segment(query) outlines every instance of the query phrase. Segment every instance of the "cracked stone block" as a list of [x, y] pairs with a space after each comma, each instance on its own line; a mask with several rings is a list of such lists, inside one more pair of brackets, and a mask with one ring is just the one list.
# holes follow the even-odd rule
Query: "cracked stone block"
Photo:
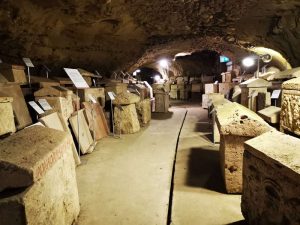
[[270, 224], [274, 225], [291, 224], [300, 224], [300, 191], [299, 187], [300, 177], [300, 153], [299, 148], [300, 144], [300, 140], [294, 137], [276, 131], [272, 131], [250, 140], [245, 143], [243, 175], [243, 190], [241, 207], [243, 215], [250, 225], [261, 225]]
[[35, 126], [26, 129], [2, 141], [0, 149], [1, 159], [0, 167], [1, 189], [3, 190], [4, 185], [7, 187], [24, 187], [16, 189], [10, 189], [0, 192], [0, 224], [11, 225], [34, 225], [38, 224], [61, 225], [70, 225], [77, 219], [80, 209], [74, 161], [69, 137], [63, 132], [39, 126]]
[[130, 134], [138, 132], [140, 129], [140, 125], [135, 104], [131, 104], [129, 105], [121, 105], [123, 106], [118, 105], [114, 107], [114, 115], [115, 131], [118, 135], [119, 133], [126, 134]]
[[138, 113], [140, 123], [143, 124], [148, 124], [151, 120], [151, 100], [149, 99], [145, 99], [137, 103], [136, 102], [137, 115]]
[[12, 133], [16, 131], [16, 129], [14, 121], [13, 107], [12, 106], [13, 98], [7, 97], [0, 97], [0, 136], [8, 133]]
[[216, 120], [219, 131], [221, 136], [220, 141], [220, 161], [222, 174], [225, 182], [225, 186], [228, 193], [242, 193], [242, 180], [243, 157], [244, 149], [244, 142], [252, 138], [260, 135], [273, 129], [260, 117], [255, 113], [247, 108], [237, 103], [233, 103], [229, 104], [226, 104], [222, 107], [216, 108]]
[[283, 90], [282, 91], [282, 102], [281, 106], [280, 123], [281, 130], [286, 130], [295, 133], [296, 135], [300, 135], [300, 78], [296, 78], [285, 82], [282, 85]]

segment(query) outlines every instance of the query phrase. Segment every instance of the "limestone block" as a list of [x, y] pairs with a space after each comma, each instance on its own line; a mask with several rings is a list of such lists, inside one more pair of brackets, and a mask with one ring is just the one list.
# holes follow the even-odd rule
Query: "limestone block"
[[300, 143], [299, 139], [286, 135], [277, 131], [273, 131], [264, 134], [260, 136], [245, 142], [243, 177], [243, 191], [241, 208], [244, 216], [249, 224], [270, 224], [274, 225], [291, 224], [299, 224], [300, 220], [300, 191], [299, 187], [300, 177], [300, 169], [299, 165], [300, 153], [299, 149]]
[[0, 96], [3, 97], [10, 97], [14, 98], [12, 104], [15, 117], [16, 126], [18, 130], [25, 128], [27, 126], [32, 124], [32, 120], [29, 113], [26, 102], [25, 101], [24, 96], [21, 89], [19, 85], [9, 85], [3, 84], [5, 85], [0, 85]]
[[82, 89], [78, 90], [78, 93], [81, 100], [81, 102], [91, 102], [89, 95], [93, 96], [98, 103], [103, 107], [105, 106], [105, 89], [103, 88], [85, 88], [87, 89]]
[[241, 103], [241, 95], [242, 91], [240, 87], [237, 85], [235, 87], [234, 85], [233, 93], [231, 98], [233, 102]]
[[138, 113], [139, 120], [141, 123], [142, 124], [146, 124], [150, 122], [151, 118], [151, 103], [150, 99], [146, 99], [140, 102], [136, 103], [137, 115]]
[[281, 108], [273, 106], [270, 106], [262, 110], [258, 111], [258, 115], [260, 116], [266, 121], [273, 124], [278, 124], [280, 120], [280, 116]]
[[136, 109], [135, 104], [131, 104], [129, 105], [119, 106], [115, 106], [114, 111], [114, 117], [115, 129], [116, 133], [129, 134], [135, 133], [139, 131], [140, 129], [140, 125]]
[[222, 73], [222, 83], [231, 83], [232, 81], [232, 77], [233, 79], [231, 72], [224, 72], [226, 73]]
[[170, 89], [172, 91], [176, 91], [176, 93], [178, 89], [177, 84], [171, 84]]
[[13, 109], [12, 104], [13, 98], [5, 97], [0, 97], [0, 136], [8, 133], [12, 133], [16, 131], [16, 126], [15, 128]]
[[[113, 92], [117, 95], [122, 93], [127, 92], [127, 90], [128, 84], [116, 82], [111, 82], [105, 85], [105, 90], [106, 94], [109, 92]], [[109, 97], [107, 96], [106, 96], [107, 98]]]
[[36, 102], [37, 101], [40, 99], [45, 99], [53, 109], [54, 110], [60, 113], [64, 119], [65, 121], [66, 119], [67, 122], [71, 115], [74, 111], [72, 98], [58, 97], [51, 97], [46, 96], [42, 97], [35, 97]]
[[221, 168], [225, 183], [225, 186], [228, 193], [241, 193], [242, 189], [242, 170], [244, 146], [244, 142], [252, 138], [262, 134], [269, 131], [273, 129], [260, 117], [252, 111], [241, 105], [236, 103], [232, 103], [230, 104], [226, 104], [222, 107], [216, 108], [216, 120], [218, 128], [220, 132], [221, 137], [220, 146], [220, 158]]
[[229, 94], [230, 91], [234, 88], [235, 84], [233, 83], [219, 83], [218, 86], [218, 93], [221, 93], [225, 95], [225, 94]]
[[135, 86], [137, 90], [139, 93], [139, 95], [142, 101], [143, 100], [149, 98], [150, 98], [150, 92], [149, 87], [148, 89], [145, 85], [141, 84], [135, 84]]
[[203, 94], [202, 97], [202, 108], [207, 109], [208, 109], [211, 104], [212, 101], [216, 101], [224, 99], [224, 95], [219, 93], [212, 93], [208, 94]]
[[216, 93], [218, 93], [218, 84], [210, 83], [212, 84], [205, 84], [205, 94]]
[[44, 175], [62, 155], [67, 145], [71, 148], [71, 140], [67, 133], [39, 126], [34, 126], [21, 131], [0, 141], [0, 160], [1, 158], [0, 167], [0, 191], [9, 188], [27, 187], [41, 179]]
[[46, 86], [48, 87], [44, 87], [35, 92], [34, 91], [34, 96], [37, 97], [46, 97], [44, 96], [53, 97], [62, 97], [69, 98], [73, 93], [72, 91], [64, 87], [60, 86]]
[[292, 79], [284, 82], [282, 85], [282, 89], [289, 90], [300, 90], [300, 77], [298, 78]]
[[[78, 192], [76, 178], [75, 167], [69, 140], [64, 132], [57, 131], [39, 126], [35, 126], [24, 130], [11, 137], [5, 141], [5, 145], [10, 148], [5, 153], [12, 152], [9, 156], [10, 162], [6, 166], [12, 173], [6, 174], [5, 178], [1, 178], [1, 183], [5, 180], [14, 180], [20, 184], [31, 176], [35, 178], [34, 183], [30, 186], [22, 189], [7, 191], [0, 197], [0, 224], [11, 225], [22, 225], [26, 224], [30, 225], [43, 224], [55, 225], [59, 224], [64, 225], [71, 225], [76, 219], [80, 210]], [[12, 170], [14, 165], [15, 169], [19, 168], [19, 170]], [[23, 139], [27, 137], [27, 141]], [[26, 186], [30, 183], [29, 181]]]
[[188, 98], [188, 91], [186, 90], [180, 90], [179, 92], [179, 96], [181, 100], [187, 100]]
[[178, 93], [177, 89], [175, 90], [171, 90], [170, 93], [170, 98], [173, 99], [178, 99]]
[[118, 94], [113, 102], [114, 105], [125, 105], [134, 104], [140, 101], [140, 97], [138, 95], [126, 92], [125, 92]]
[[290, 131], [298, 135], [300, 135], [300, 90], [283, 90], [282, 93], [282, 101], [281, 108], [280, 121], [280, 125], [281, 129]]
[[25, 72], [25, 67], [20, 65], [13, 65], [3, 64], [0, 66], [0, 70], [1, 72], [8, 81], [13, 82], [20, 83], [22, 84], [27, 83], [27, 80]]
[[156, 93], [155, 96], [155, 112], [168, 112], [170, 104], [169, 98], [170, 98], [169, 94], [167, 93]]

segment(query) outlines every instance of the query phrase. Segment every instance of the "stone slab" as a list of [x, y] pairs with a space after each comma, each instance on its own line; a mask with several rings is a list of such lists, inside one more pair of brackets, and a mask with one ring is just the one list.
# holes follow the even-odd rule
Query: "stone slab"
[[299, 224], [300, 218], [299, 210], [300, 194], [299, 184], [300, 178], [300, 153], [299, 148], [300, 144], [300, 140], [294, 137], [276, 131], [272, 131], [250, 140], [245, 143], [243, 178], [244, 187], [241, 206], [243, 214], [249, 224], [272, 224], [276, 225], [287, 224]]
[[0, 96], [3, 97], [10, 97], [14, 98], [12, 104], [15, 118], [16, 126], [18, 130], [25, 128], [27, 126], [32, 124], [32, 120], [28, 110], [27, 105], [25, 101], [24, 96], [21, 89], [19, 85], [0, 85]]
[[77, 151], [71, 132], [67, 123], [62, 117], [60, 113], [54, 112], [44, 116], [39, 119], [40, 122], [47, 127], [50, 128], [61, 131], [67, 132], [69, 135], [70, 136], [72, 149], [74, 161], [75, 161], [76, 165], [78, 165], [81, 163]]
[[81, 102], [91, 102], [89, 95], [92, 95], [99, 104], [103, 107], [105, 106], [105, 89], [103, 88], [88, 88], [84, 89], [79, 89], [78, 92], [79, 96], [81, 100]]
[[280, 120], [280, 116], [281, 108], [273, 106], [270, 106], [262, 110], [258, 111], [258, 115], [260, 116], [266, 121], [273, 124], [278, 124]]
[[0, 97], [0, 136], [8, 133], [12, 133], [16, 131], [16, 126], [15, 128], [13, 109], [12, 104], [13, 98], [5, 97]]
[[[32, 185], [26, 188], [12, 191], [8, 191], [0, 193], [0, 224], [11, 225], [22, 225], [26, 224], [31, 225], [41, 224], [58, 225], [69, 225], [74, 223], [77, 219], [80, 209], [74, 162], [72, 155], [71, 147], [69, 143], [69, 139], [64, 135], [60, 135], [64, 132], [54, 131], [58, 135], [58, 139], [41, 139], [36, 141], [35, 146], [41, 147], [42, 151], [46, 152], [52, 156], [48, 158], [48, 164], [40, 165], [40, 167], [48, 168], [42, 177]], [[44, 131], [52, 133], [54, 130], [47, 128], [27, 128], [26, 132], [35, 134], [35, 130], [44, 133]], [[25, 157], [33, 158], [36, 156], [34, 153]], [[46, 144], [45, 148], [40, 146], [40, 142]], [[9, 143], [14, 147], [14, 142]]]
[[[32, 126], [0, 141], [0, 191], [10, 188], [27, 187], [40, 180], [55, 163], [59, 159], [61, 158], [66, 145], [71, 146], [71, 140], [67, 133], [39, 126]], [[63, 141], [67, 139], [69, 141]]]
[[170, 103], [170, 97], [168, 93], [156, 93], [155, 96], [155, 112], [162, 112], [164, 113], [169, 111]]
[[77, 143], [79, 142], [81, 152], [83, 153], [81, 154], [91, 153], [94, 149], [94, 144], [92, 136], [90, 132], [89, 127], [85, 118], [84, 114], [84, 110], [82, 109], [83, 110], [76, 111], [69, 119], [72, 129], [77, 141]]
[[23, 84], [27, 83], [27, 80], [26, 75], [24, 70], [25, 68], [24, 66], [16, 65], [10, 65], [4, 64], [0, 66], [0, 71], [9, 82], [14, 82]]

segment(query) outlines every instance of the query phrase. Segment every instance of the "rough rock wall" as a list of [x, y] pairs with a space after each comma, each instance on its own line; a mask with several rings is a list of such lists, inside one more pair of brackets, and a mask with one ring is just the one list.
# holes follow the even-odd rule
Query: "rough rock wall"
[[[123, 68], [129, 68], [137, 62], [149, 62], [158, 56], [185, 51], [207, 48], [221, 52], [228, 51], [235, 54], [242, 47], [248, 47], [252, 45], [263, 45], [283, 52], [294, 66], [300, 65], [300, 51], [297, 47], [300, 38], [299, 11], [300, 4], [298, 0], [283, 1], [273, 0], [269, 1], [249, 0], [215, 0], [211, 1], [189, 0], [164, 1], [154, 0], [150, 1], [138, 0], [75, 0], [55, 0], [49, 1], [27, 0], [20, 1], [5, 0], [1, 1], [0, 17], [0, 55], [5, 61], [16, 62], [23, 56], [31, 57], [36, 63], [46, 63], [51, 66], [57, 67], [64, 66], [74, 66], [111, 72], [116, 69]], [[198, 39], [203, 40], [199, 44]]]

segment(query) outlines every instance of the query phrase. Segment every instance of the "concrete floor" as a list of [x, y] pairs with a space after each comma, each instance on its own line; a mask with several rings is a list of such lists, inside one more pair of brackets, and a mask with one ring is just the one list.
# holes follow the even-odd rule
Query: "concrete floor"
[[167, 224], [168, 211], [172, 172], [176, 146], [180, 128], [183, 122], [186, 110], [178, 108], [172, 110], [167, 114], [154, 114], [150, 126], [144, 129], [139, 133], [131, 135], [124, 135], [119, 139], [107, 138], [100, 141], [93, 153], [82, 157], [83, 164], [77, 168], [77, 178], [81, 208], [78, 224], [83, 225], [119, 225], [123, 224], [142, 225], [158, 225]]
[[174, 183], [172, 210], [172, 225], [213, 225], [236, 224], [244, 224], [240, 207], [241, 195], [229, 195], [225, 193], [225, 189], [221, 175], [219, 161], [218, 145], [214, 145], [211, 141], [212, 140], [209, 123], [207, 117], [207, 110], [193, 106], [188, 108], [188, 112], [181, 133], [178, 145], [177, 157], [175, 166]]
[[123, 135], [121, 139], [108, 138], [101, 140], [93, 153], [82, 157], [82, 165], [77, 168], [77, 178], [81, 207], [81, 211], [78, 222], [79, 225], [115, 225], [119, 224], [140, 225], [163, 225], [168, 224], [168, 212], [172, 173], [173, 166], [179, 132], [187, 109], [188, 111], [179, 140], [174, 179], [174, 188], [170, 218], [173, 225], [182, 225], [195, 224], [199, 225], [214, 224], [218, 225], [229, 224], [243, 224], [243, 218], [240, 211], [240, 195], [224, 195], [224, 188], [219, 167], [217, 146], [213, 145], [210, 140], [209, 126], [207, 118], [207, 111], [200, 108], [198, 104], [182, 104], [175, 103], [176, 107], [172, 107], [169, 114], [154, 114], [150, 126], [145, 128], [141, 132], [131, 135]]

